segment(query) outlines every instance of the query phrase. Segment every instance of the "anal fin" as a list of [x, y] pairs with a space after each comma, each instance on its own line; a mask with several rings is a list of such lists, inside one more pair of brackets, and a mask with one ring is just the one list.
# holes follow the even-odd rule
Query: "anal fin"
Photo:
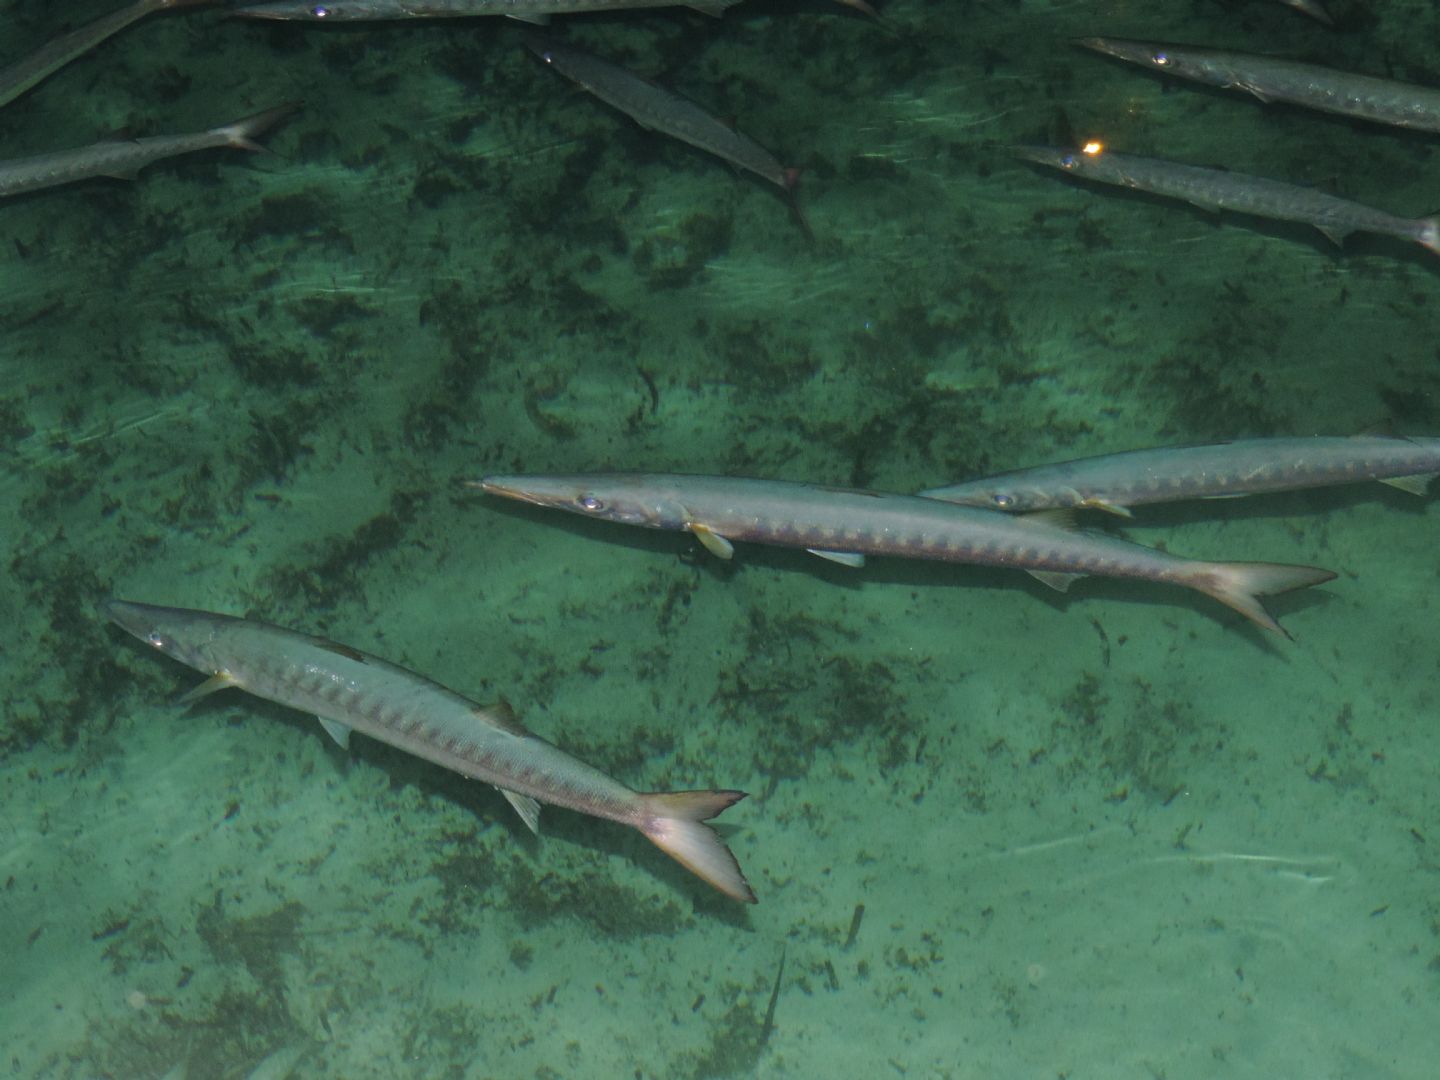
[[1433, 473], [1397, 477], [1381, 478], [1380, 482], [1405, 492], [1419, 496], [1426, 495], [1429, 484], [1439, 474]]
[[1032, 577], [1058, 592], [1065, 593], [1075, 581], [1085, 576], [1085, 574], [1038, 570], [1031, 569], [1027, 571]]
[[352, 730], [349, 726], [322, 716], [316, 716], [322, 727], [342, 749], [348, 749], [349, 742]]
[[811, 554], [823, 559], [851, 568], [862, 568], [865, 564], [865, 555], [858, 553], [833, 551], [811, 548], [806, 550]]
[[539, 817], [541, 806], [539, 802], [532, 797], [501, 788], [501, 793], [518, 814], [532, 833], [539, 834]]

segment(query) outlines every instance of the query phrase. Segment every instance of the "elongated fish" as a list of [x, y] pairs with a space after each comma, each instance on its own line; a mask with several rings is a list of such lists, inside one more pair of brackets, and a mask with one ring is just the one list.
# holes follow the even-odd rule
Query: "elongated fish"
[[237, 8], [227, 13], [233, 17], [280, 20], [337, 21], [365, 21], [502, 16], [537, 24], [547, 23], [550, 16], [649, 8], [685, 6], [717, 18], [742, 0], [331, 0], [327, 2], [312, 0], [281, 0]]
[[55, 72], [138, 20], [158, 11], [209, 4], [215, 0], [138, 0], [126, 7], [70, 32], [60, 35], [32, 54], [0, 70], [0, 106], [6, 105]]
[[317, 716], [327, 732], [345, 747], [353, 729], [442, 767], [498, 787], [531, 830], [538, 831], [539, 803], [553, 804], [634, 827], [692, 872], [732, 898], [753, 904], [756, 899], [732, 853], [712, 828], [703, 824], [746, 796], [744, 792], [721, 790], [639, 793], [528, 731], [505, 705], [486, 708], [417, 674], [342, 644], [258, 622], [202, 611], [109, 600], [101, 611], [120, 627], [168, 655], [211, 676], [185, 696], [188, 702], [230, 686]]
[[791, 196], [798, 177], [797, 170], [784, 167], [768, 150], [686, 98], [580, 49], [530, 37], [526, 45], [549, 66], [638, 123], [643, 128], [658, 131], [714, 155], [773, 184]]
[[1127, 517], [1131, 506], [1198, 498], [1227, 498], [1370, 481], [1379, 481], [1416, 495], [1424, 495], [1430, 481], [1440, 474], [1440, 438], [1358, 436], [1244, 439], [1210, 444], [1132, 450], [1013, 471], [920, 492], [922, 496], [968, 505], [1022, 513], [1075, 507], [1100, 509]]
[[1221, 88], [1246, 91], [1265, 103], [1277, 101], [1392, 126], [1440, 133], [1440, 90], [1377, 77], [1351, 73], [1321, 66], [1257, 55], [1098, 37], [1082, 39], [1077, 43], [1098, 52], [1182, 78]]
[[[546, 24], [551, 16], [649, 8], [684, 6], [717, 18], [742, 0], [331, 0], [327, 3], [314, 0], [278, 0], [239, 8], [227, 13], [233, 17], [285, 20], [330, 21], [377, 21], [433, 17], [440, 18], [503, 16], [536, 24]], [[877, 13], [863, 0], [837, 0], [873, 17]]]
[[736, 540], [799, 548], [846, 565], [859, 566], [867, 554], [1019, 568], [1063, 592], [1076, 577], [1093, 575], [1167, 582], [1203, 592], [1271, 631], [1286, 633], [1261, 605], [1260, 598], [1330, 581], [1334, 573], [1313, 567], [1251, 562], [1213, 562], [1187, 559], [1096, 532], [1077, 532], [1037, 516], [1013, 516], [927, 498], [777, 481], [668, 474], [591, 474], [587, 475], [489, 476], [470, 484], [492, 494], [625, 524], [691, 532], [717, 557], [731, 558]]
[[1440, 255], [1440, 220], [1435, 217], [1404, 218], [1318, 191], [1272, 179], [1158, 159], [1115, 153], [1092, 141], [1078, 152], [1048, 147], [1024, 146], [1013, 149], [1017, 156], [1090, 180], [1129, 188], [1188, 202], [1205, 210], [1230, 211], [1311, 225], [1339, 246], [1353, 231], [1386, 235], [1418, 243]]
[[253, 140], [297, 110], [298, 104], [290, 103], [203, 132], [179, 135], [109, 140], [84, 147], [0, 162], [0, 198], [102, 176], [123, 179], [133, 179], [140, 169], [160, 160], [218, 147], [231, 147], [260, 152], [265, 148]]

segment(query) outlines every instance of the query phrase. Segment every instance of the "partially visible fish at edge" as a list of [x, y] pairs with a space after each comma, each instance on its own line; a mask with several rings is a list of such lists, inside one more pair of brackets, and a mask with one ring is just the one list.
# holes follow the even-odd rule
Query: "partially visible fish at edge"
[[33, 53], [0, 70], [0, 106], [8, 104], [63, 67], [138, 20], [158, 11], [211, 4], [216, 0], [137, 0], [126, 7], [53, 39]]
[[265, 148], [254, 140], [299, 109], [298, 103], [288, 103], [236, 121], [197, 133], [109, 140], [82, 147], [0, 162], [0, 198], [63, 185], [97, 177], [132, 179], [140, 170], [157, 161], [213, 148], [228, 147], [264, 153]]

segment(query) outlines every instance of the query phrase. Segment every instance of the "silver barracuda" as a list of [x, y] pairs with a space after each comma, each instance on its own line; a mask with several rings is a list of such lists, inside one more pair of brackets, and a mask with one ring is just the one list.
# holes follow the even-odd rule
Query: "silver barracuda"
[[0, 106], [8, 104], [61, 68], [140, 19], [159, 11], [210, 4], [215, 0], [138, 0], [126, 7], [55, 38], [35, 52], [0, 70]]
[[792, 196], [798, 171], [784, 167], [767, 149], [684, 97], [584, 51], [552, 42], [530, 39], [526, 44], [544, 63], [638, 123], [643, 128], [655, 130], [714, 155], [770, 182]]
[[1386, 235], [1418, 243], [1440, 255], [1440, 217], [1404, 218], [1318, 191], [1272, 179], [1158, 159], [1114, 153], [1093, 142], [1076, 151], [1048, 147], [1026, 146], [1013, 148], [1016, 156], [1090, 180], [1182, 200], [1205, 210], [1228, 211], [1311, 225], [1339, 246], [1353, 232]]
[[[742, 0], [331, 0], [327, 3], [314, 0], [278, 0], [238, 8], [228, 12], [233, 17], [282, 20], [327, 21], [361, 21], [502, 16], [541, 25], [547, 23], [551, 16], [638, 9], [683, 6], [717, 18]], [[876, 14], [864, 0], [837, 0], [872, 16]]]
[[233, 17], [261, 19], [338, 22], [501, 16], [537, 24], [545, 24], [551, 16], [637, 9], [684, 6], [718, 18], [742, 0], [576, 0], [331, 0], [327, 3], [314, 0], [282, 0], [240, 7], [227, 13]]
[[498, 787], [530, 829], [537, 831], [540, 802], [632, 826], [696, 875], [733, 898], [752, 904], [756, 899], [731, 851], [706, 822], [746, 796], [744, 792], [720, 790], [639, 793], [527, 730], [506, 706], [484, 707], [417, 674], [342, 644], [258, 622], [202, 611], [109, 600], [101, 611], [120, 627], [169, 656], [211, 676], [182, 699], [189, 702], [229, 686], [317, 716], [327, 732], [345, 747], [353, 729], [451, 771]]
[[143, 168], [157, 161], [214, 148], [229, 147], [261, 152], [265, 149], [254, 139], [296, 111], [299, 105], [290, 103], [202, 132], [181, 135], [109, 140], [84, 147], [0, 162], [0, 198], [63, 185], [96, 177], [131, 179]]
[[470, 484], [492, 494], [625, 524], [691, 532], [712, 554], [729, 559], [736, 540], [803, 549], [845, 565], [861, 566], [866, 555], [878, 555], [1018, 568], [1063, 592], [1076, 577], [1092, 575], [1166, 582], [1200, 591], [1237, 611], [1265, 629], [1286, 633], [1261, 605], [1260, 598], [1330, 581], [1335, 574], [1313, 567], [1251, 562], [1213, 562], [1187, 559], [1096, 532], [1073, 531], [1041, 516], [1013, 516], [927, 498], [777, 481], [672, 474], [492, 475]]
[[1264, 56], [1101, 37], [1081, 39], [1078, 44], [1095, 51], [1171, 75], [1212, 86], [1248, 92], [1264, 103], [1279, 102], [1394, 126], [1440, 133], [1440, 90], [1392, 80]]
[[1128, 517], [1132, 506], [1197, 498], [1227, 498], [1370, 481], [1378, 481], [1421, 496], [1440, 470], [1440, 438], [1357, 436], [1247, 439], [1209, 444], [1136, 450], [1017, 470], [924, 491], [920, 495], [961, 504], [1020, 513], [1077, 507], [1099, 509]]

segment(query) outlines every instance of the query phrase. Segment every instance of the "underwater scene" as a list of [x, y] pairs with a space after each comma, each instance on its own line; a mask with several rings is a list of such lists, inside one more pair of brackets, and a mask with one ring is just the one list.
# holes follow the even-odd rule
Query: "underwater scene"
[[8, 514], [0, 532], [0, 1065], [22, 1078], [767, 1078], [1422, 1080], [1440, 1055], [1440, 483], [1440, 195], [1440, 7], [1427, 0], [747, 0], [277, 4], [128, 0], [0, 0], [0, 476]]

